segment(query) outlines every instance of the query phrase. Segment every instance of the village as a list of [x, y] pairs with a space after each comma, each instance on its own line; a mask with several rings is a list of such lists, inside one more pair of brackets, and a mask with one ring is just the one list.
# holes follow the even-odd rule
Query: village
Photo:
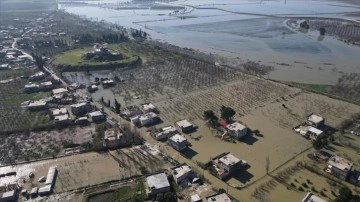
[[[57, 46], [59, 53], [66, 52], [65, 41], [72, 37], [65, 29], [57, 32], [50, 31], [57, 24], [56, 13], [47, 13], [33, 19], [15, 19], [18, 24], [6, 25], [0, 24], [0, 68], [1, 112], [14, 114], [8, 118], [2, 116], [3, 127], [0, 133], [5, 137], [0, 144], [3, 148], [0, 165], [0, 202], [21, 201], [89, 201], [97, 197], [110, 197], [97, 200], [140, 201], [222, 201], [280, 201], [284, 197], [289, 197], [294, 201], [341, 201], [339, 190], [348, 189], [355, 201], [359, 192], [360, 180], [359, 161], [360, 109], [358, 105], [324, 96], [213, 63], [201, 61], [187, 56], [160, 65], [117, 69], [101, 74], [89, 68], [83, 71], [89, 64], [80, 67], [81, 71], [65, 72], [64, 64], [56, 64], [61, 56], [48, 57], [30, 54], [28, 50], [37, 50], [41, 47]], [[80, 51], [79, 60], [93, 60], [97, 63], [115, 61], [139, 56], [143, 62], [158, 55], [142, 56], [126, 54], [108, 43], [91, 43], [76, 48]], [[49, 37], [55, 44], [34, 43], [30, 46], [32, 40]], [[74, 81], [79, 76], [87, 79]], [[63, 76], [70, 72], [72, 76]], [[110, 191], [111, 196], [105, 194]]]

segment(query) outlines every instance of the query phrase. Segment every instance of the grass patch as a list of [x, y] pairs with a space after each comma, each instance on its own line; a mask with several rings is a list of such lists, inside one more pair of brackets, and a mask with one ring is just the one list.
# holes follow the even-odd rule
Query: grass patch
[[28, 93], [30, 94], [24, 93], [14, 94], [4, 93], [6, 94], [1, 93], [0, 104], [4, 106], [5, 105], [9, 106], [10, 105], [19, 105], [23, 102], [29, 100], [37, 100], [45, 98], [50, 96], [52, 94], [49, 92], [38, 92], [36, 93]]

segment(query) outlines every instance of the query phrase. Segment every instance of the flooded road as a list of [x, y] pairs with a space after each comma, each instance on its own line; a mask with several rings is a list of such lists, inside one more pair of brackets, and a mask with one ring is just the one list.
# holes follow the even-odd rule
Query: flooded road
[[[268, 76], [273, 79], [322, 84], [334, 84], [342, 73], [360, 72], [358, 55], [360, 55], [360, 47], [346, 44], [331, 36], [327, 36], [319, 41], [319, 33], [315, 31], [307, 33], [294, 32], [286, 27], [284, 22], [290, 17], [308, 17], [339, 18], [351, 20], [360, 20], [360, 15], [346, 15], [360, 11], [360, 6], [348, 4], [338, 1], [319, 0], [315, 1], [298, 0], [278, 1], [254, 1], [242, 0], [238, 1], [232, 0], [221, 1], [217, 0], [210, 1], [190, 0], [177, 1], [166, 4], [170, 6], [177, 6], [172, 9], [168, 7], [164, 9], [153, 9], [143, 7], [128, 9], [121, 7], [122, 4], [107, 0], [107, 4], [89, 5], [85, 6], [59, 5], [59, 7], [70, 13], [76, 14], [97, 21], [103, 20], [107, 22], [144, 30], [149, 33], [152, 39], [209, 53], [215, 53], [227, 57], [244, 61], [249, 60], [259, 61], [275, 66], [276, 70]], [[178, 10], [179, 6], [183, 6], [183, 10]], [[277, 65], [279, 63], [287, 65]]]

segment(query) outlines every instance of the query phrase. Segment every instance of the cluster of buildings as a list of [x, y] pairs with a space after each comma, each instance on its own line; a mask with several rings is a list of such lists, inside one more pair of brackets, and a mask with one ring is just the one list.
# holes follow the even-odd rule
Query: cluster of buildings
[[[185, 164], [184, 164], [171, 168], [169, 173], [161, 172], [152, 174], [146, 176], [146, 192], [148, 197], [153, 197], [161, 193], [169, 192], [170, 188], [169, 177], [172, 177], [175, 183], [180, 186], [184, 187], [188, 187], [194, 184], [198, 183], [198, 179], [196, 176], [196, 172], [192, 171], [191, 167]], [[204, 202], [202, 201], [211, 202], [230, 202], [232, 201], [229, 196], [225, 193], [221, 193], [217, 194], [212, 194], [203, 198], [196, 194], [192, 195], [190, 198], [191, 202]]]
[[182, 120], [175, 123], [175, 127], [173, 126], [168, 126], [161, 128], [159, 129], [161, 130], [155, 129], [151, 131], [150, 130], [150, 135], [155, 139], [159, 141], [167, 141], [168, 145], [169, 145], [176, 150], [180, 152], [181, 151], [185, 150], [188, 146], [189, 144], [186, 138], [181, 133], [181, 132], [186, 133], [193, 130], [195, 128], [193, 124], [186, 120]]
[[325, 119], [319, 115], [311, 114], [306, 119], [302, 124], [294, 128], [294, 131], [302, 135], [303, 136], [312, 140], [315, 140], [325, 134], [323, 130], [325, 125]]
[[138, 106], [128, 106], [121, 110], [120, 115], [121, 116], [132, 123], [137, 127], [141, 127], [145, 126], [146, 127], [154, 125], [160, 122], [161, 120], [159, 116], [158, 115], [158, 110], [153, 104], [149, 103], [145, 103]]

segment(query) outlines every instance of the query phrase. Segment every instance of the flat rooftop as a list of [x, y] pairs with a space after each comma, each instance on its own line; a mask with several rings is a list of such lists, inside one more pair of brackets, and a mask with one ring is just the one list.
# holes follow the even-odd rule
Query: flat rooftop
[[302, 200], [302, 202], [327, 202], [327, 201], [317, 196], [312, 194], [312, 193], [309, 192]]
[[243, 125], [237, 122], [234, 122], [234, 123], [227, 125], [226, 128], [230, 129], [228, 130], [236, 131], [240, 131], [246, 129], [246, 126]]
[[180, 143], [186, 141], [186, 138], [182, 136], [179, 134], [175, 134], [175, 135], [169, 138], [169, 140], [173, 141], [174, 142], [179, 142]]
[[171, 186], [170, 185], [168, 181], [167, 177], [165, 173], [158, 173], [160, 174], [151, 175], [146, 177], [146, 180], [147, 184], [150, 189], [159, 189], [167, 187]]
[[100, 111], [96, 111], [89, 113], [89, 116], [93, 117], [96, 116], [101, 116], [104, 114]]
[[221, 193], [223, 194], [218, 194], [206, 197], [206, 201], [209, 202], [231, 202], [231, 200], [226, 193]]
[[333, 156], [328, 160], [327, 164], [337, 168], [341, 170], [347, 171], [345, 170], [351, 170], [352, 166], [353, 166], [353, 162], [350, 161], [346, 159], [339, 156], [335, 156], [337, 155]]
[[219, 157], [219, 161], [226, 165], [233, 165], [241, 161], [241, 160], [236, 157], [230, 153], [226, 155], [220, 158]]
[[185, 120], [183, 120], [176, 122], [176, 126], [177, 125], [182, 128], [192, 127], [193, 125], [188, 121], [184, 119]]
[[69, 91], [65, 88], [59, 88], [57, 89], [53, 89], [52, 92], [54, 95], [64, 93]]
[[145, 110], [146, 111], [155, 109], [155, 106], [151, 103], [144, 103], [146, 104], [141, 104], [141, 105], [144, 111]]
[[189, 166], [185, 164], [178, 166], [171, 169], [173, 174], [177, 180], [178, 177], [179, 178], [184, 175], [192, 171], [190, 166]]
[[313, 114], [308, 117], [308, 121], [315, 123], [318, 123], [324, 120], [325, 119], [317, 115]]
[[311, 126], [308, 130], [308, 131], [317, 135], [320, 135], [324, 132], [316, 128], [312, 127]]

